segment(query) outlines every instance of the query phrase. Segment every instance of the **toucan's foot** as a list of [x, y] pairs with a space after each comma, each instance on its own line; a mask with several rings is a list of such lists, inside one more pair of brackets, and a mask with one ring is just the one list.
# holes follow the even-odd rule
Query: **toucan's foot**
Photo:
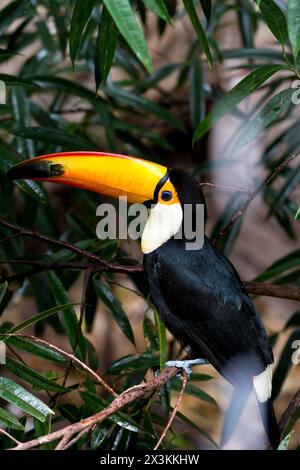
[[189, 380], [192, 371], [191, 367], [194, 365], [202, 365], [210, 363], [205, 359], [200, 358], [198, 358], [200, 359], [186, 360], [175, 360], [166, 362], [166, 366], [169, 367], [176, 367], [185, 371], [187, 375], [187, 376]]

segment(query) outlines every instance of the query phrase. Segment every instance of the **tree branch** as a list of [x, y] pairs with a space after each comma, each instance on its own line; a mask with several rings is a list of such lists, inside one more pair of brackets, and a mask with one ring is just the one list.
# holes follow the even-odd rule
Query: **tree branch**
[[[103, 268], [102, 264], [96, 263], [73, 262], [57, 263], [44, 263], [39, 261], [23, 260], [0, 260], [0, 264], [23, 264], [36, 267], [32, 270], [10, 276], [4, 276], [0, 277], [0, 282], [11, 282], [21, 278], [25, 277], [47, 270], [61, 270], [66, 269], [85, 270], [89, 269], [93, 272], [118, 272], [124, 273], [124, 269], [127, 274], [133, 274], [142, 273], [143, 269], [142, 265], [128, 266], [112, 265], [114, 269], [106, 267]], [[247, 281], [242, 281], [248, 294], [267, 296], [299, 301], [300, 299], [300, 288], [292, 285], [277, 285], [266, 283], [258, 283]], [[122, 269], [119, 271], [119, 267]]]
[[170, 379], [178, 373], [178, 368], [174, 367], [167, 367], [158, 376], [139, 386], [132, 387], [116, 397], [108, 407], [101, 411], [79, 422], [70, 425], [64, 428], [47, 435], [42, 436], [27, 442], [18, 445], [10, 450], [26, 450], [34, 448], [47, 443], [62, 439], [67, 435], [69, 437], [65, 441], [64, 445], [73, 435], [77, 434], [90, 427], [103, 421], [121, 409], [148, 393], [156, 391]]
[[292, 285], [277, 285], [265, 283], [260, 283], [243, 281], [243, 285], [245, 286], [245, 290], [250, 294], [255, 295], [270, 296], [268, 297], [282, 298], [287, 300], [291, 300], [300, 301], [300, 288]]
[[129, 272], [131, 273], [136, 272], [140, 272], [140, 267], [137, 267], [137, 271], [135, 271], [136, 266], [130, 266], [128, 271], [128, 266], [118, 265], [107, 262], [100, 257], [86, 250], [82, 249], [71, 243], [66, 241], [58, 240], [48, 236], [39, 233], [39, 232], [29, 229], [15, 225], [0, 218], [0, 225], [5, 227], [18, 233], [18, 236], [27, 237], [39, 240], [46, 243], [71, 251], [83, 258], [85, 258], [99, 265], [102, 271], [106, 271], [124, 273]]

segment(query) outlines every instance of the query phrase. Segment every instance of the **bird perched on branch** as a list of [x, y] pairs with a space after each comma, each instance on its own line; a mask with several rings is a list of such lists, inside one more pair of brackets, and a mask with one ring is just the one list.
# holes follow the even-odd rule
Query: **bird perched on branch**
[[151, 207], [148, 220], [141, 238], [141, 247], [144, 254], [144, 269], [148, 279], [153, 301], [165, 325], [184, 347], [188, 348], [194, 360], [190, 362], [176, 361], [171, 364], [187, 369], [191, 364], [208, 362], [238, 390], [242, 388], [248, 390], [254, 389], [260, 409], [264, 426], [272, 447], [277, 449], [279, 442], [279, 432], [271, 399], [273, 354], [261, 320], [234, 267], [226, 257], [214, 248], [207, 238], [203, 237], [203, 244], [195, 249], [187, 249], [188, 240], [183, 229], [187, 217], [185, 208], [189, 206], [193, 228], [196, 220], [198, 206], [205, 206], [203, 195], [197, 183], [190, 175], [179, 169], [169, 169], [161, 165], [129, 156], [86, 152], [71, 152], [38, 157], [18, 164], [9, 170], [8, 175], [11, 179], [31, 179], [61, 183], [97, 192], [114, 197], [127, 195], [129, 203], [141, 203]]

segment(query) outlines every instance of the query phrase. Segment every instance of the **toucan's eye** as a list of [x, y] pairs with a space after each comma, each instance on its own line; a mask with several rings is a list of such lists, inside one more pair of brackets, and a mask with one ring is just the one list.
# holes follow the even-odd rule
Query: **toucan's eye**
[[173, 192], [167, 191], [163, 191], [161, 194], [161, 198], [163, 201], [167, 201], [166, 202], [171, 200], [173, 196], [172, 193]]

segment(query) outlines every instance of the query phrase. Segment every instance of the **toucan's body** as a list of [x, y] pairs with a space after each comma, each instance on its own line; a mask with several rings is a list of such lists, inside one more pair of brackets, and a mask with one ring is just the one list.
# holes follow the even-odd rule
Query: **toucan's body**
[[127, 194], [130, 202], [149, 202], [153, 203], [148, 222], [143, 233], [141, 246], [144, 253], [144, 265], [153, 300], [163, 321], [176, 338], [191, 351], [193, 356], [206, 359], [229, 381], [237, 388], [254, 389], [261, 409], [265, 428], [273, 448], [277, 448], [279, 441], [279, 433], [271, 400], [273, 354], [262, 323], [251, 300], [247, 294], [233, 265], [205, 238], [203, 248], [187, 251], [185, 238], [177, 239], [176, 235], [184, 221], [184, 205], [191, 204], [194, 211], [197, 204], [204, 204], [203, 195], [194, 179], [181, 170], [169, 170], [162, 166], [130, 157], [101, 154], [88, 154], [76, 153], [45, 156], [21, 164], [10, 170], [10, 177], [55, 181], [96, 191], [113, 196]]

